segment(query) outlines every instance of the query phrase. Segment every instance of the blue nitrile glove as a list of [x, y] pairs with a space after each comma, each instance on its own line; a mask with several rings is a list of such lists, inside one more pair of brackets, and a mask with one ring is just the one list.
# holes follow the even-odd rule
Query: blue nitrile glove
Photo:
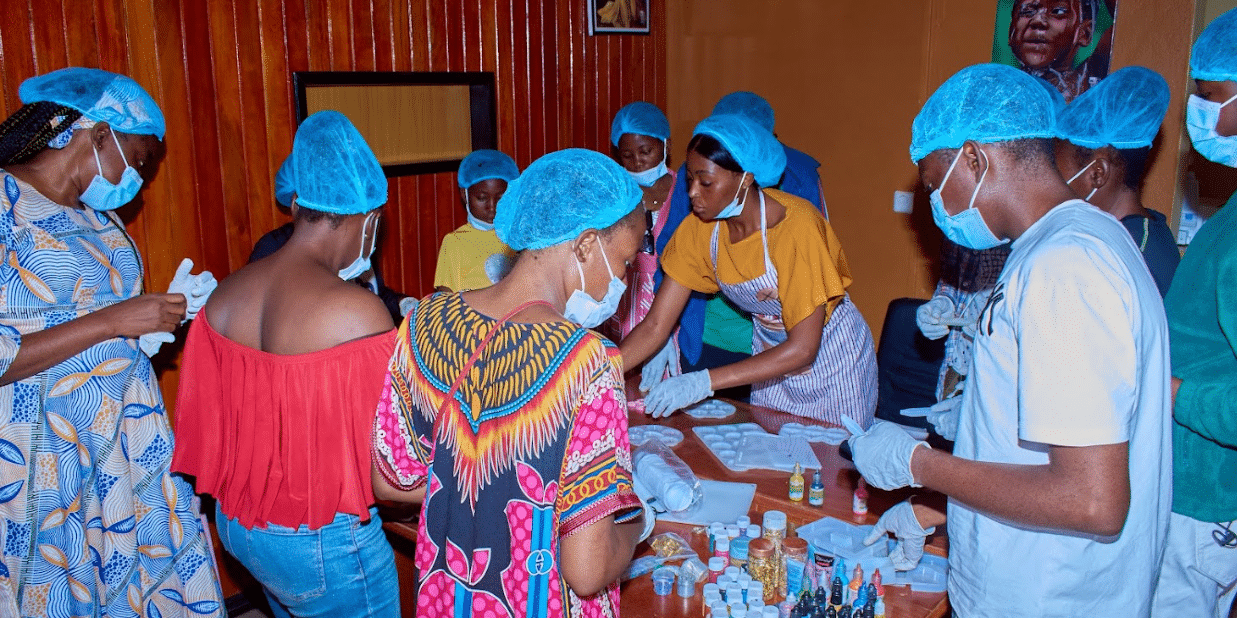
[[873, 530], [864, 540], [864, 545], [871, 545], [879, 540], [883, 540], [887, 533], [892, 533], [898, 541], [889, 555], [896, 571], [909, 571], [916, 567], [923, 555], [926, 536], [935, 532], [935, 527], [925, 530], [919, 522], [909, 501], [904, 501], [891, 508], [880, 517]]
[[712, 395], [711, 382], [708, 370], [698, 371], [668, 378], [654, 386], [645, 399], [646, 413], [656, 418], [665, 417], [680, 409], [698, 402]]
[[849, 442], [856, 468], [869, 484], [884, 490], [891, 490], [907, 486], [920, 487], [914, 480], [911, 470], [911, 459], [915, 449], [921, 445], [926, 448], [932, 448], [925, 442], [916, 440], [895, 424], [887, 422], [876, 422], [864, 433], [853, 421], [846, 425], [847, 417], [843, 417], [844, 423], [853, 434]]
[[672, 377], [677, 375], [677, 359], [679, 355], [678, 347], [674, 337], [671, 337], [663, 348], [645, 363], [641, 371], [640, 391], [646, 393], [650, 391], [667, 376]]
[[942, 401], [931, 406], [927, 419], [939, 435], [948, 440], [952, 441], [956, 440], [960, 410], [961, 397], [957, 396]]

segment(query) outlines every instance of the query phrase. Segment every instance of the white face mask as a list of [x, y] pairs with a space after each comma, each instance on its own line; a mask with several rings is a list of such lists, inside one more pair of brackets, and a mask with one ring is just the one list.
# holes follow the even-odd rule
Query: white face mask
[[668, 169], [666, 164], [667, 156], [667, 140], [663, 140], [663, 158], [659, 164], [647, 170], [640, 172], [629, 172], [640, 186], [650, 187], [654, 185], [660, 178], [668, 173]]
[[[1072, 177], [1067, 181], [1067, 185], [1071, 185], [1074, 181], [1083, 175], [1096, 160], [1091, 160], [1088, 164], [1081, 169]], [[1094, 195], [1098, 191], [1098, 187], [1093, 187], [1090, 192], [1084, 200], [1089, 202]]]
[[598, 242], [601, 249], [601, 254], [611, 278], [606, 292], [602, 300], [598, 301], [584, 290], [586, 285], [583, 270], [578, 260], [575, 261], [581, 279], [581, 288], [574, 291], [565, 304], [564, 317], [568, 320], [585, 328], [593, 328], [597, 327], [616, 312], [623, 294], [626, 290], [626, 284], [614, 275], [605, 254], [604, 245], [598, 236]]
[[1196, 95], [1191, 95], [1188, 100], [1186, 121], [1188, 132], [1195, 149], [1206, 158], [1214, 162], [1231, 167], [1237, 167], [1237, 136], [1221, 136], [1216, 129], [1223, 108], [1237, 101], [1237, 95], [1222, 103], [1211, 102]]
[[[746, 200], [747, 192], [742, 185], [742, 181], [743, 177], [740, 177], [740, 184], [732, 201], [719, 212], [714, 219], [722, 219], [731, 218], [742, 213], [743, 209], [743, 202]], [[738, 198], [741, 190], [743, 193], [743, 199]]]
[[367, 229], [371, 218], [377, 217], [377, 213], [369, 213], [363, 222], [359, 255], [353, 262], [338, 272], [338, 276], [345, 281], [349, 281], [372, 269], [371, 257], [376, 247], [377, 223], [375, 223], [375, 227], [368, 250], [366, 250]]
[[464, 188], [467, 220], [471, 226], [480, 231], [492, 231], [494, 227], [493, 223], [488, 223], [480, 219], [473, 214], [471, 210], [471, 204], [467, 188]]

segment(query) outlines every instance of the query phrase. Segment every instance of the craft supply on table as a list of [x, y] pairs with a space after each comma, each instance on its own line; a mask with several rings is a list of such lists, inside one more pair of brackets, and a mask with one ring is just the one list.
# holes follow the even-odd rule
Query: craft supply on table
[[629, 427], [629, 443], [632, 448], [638, 447], [644, 444], [650, 439], [657, 439], [667, 446], [673, 448], [678, 446], [684, 440], [684, 435], [680, 430], [670, 427], [659, 425], [634, 425]]
[[811, 506], [819, 506], [823, 505], [824, 491], [824, 487], [821, 476], [821, 472], [818, 468], [813, 474], [808, 496], [808, 501]]
[[703, 496], [699, 481], [688, 465], [667, 446], [658, 440], [651, 440], [634, 449], [632, 457], [637, 494], [642, 496], [654, 511], [685, 511], [698, 503]]
[[707, 399], [684, 409], [684, 413], [694, 418], [701, 419], [719, 419], [728, 417], [732, 415], [736, 412], [736, 406], [716, 399]]
[[800, 502], [803, 500], [805, 491], [805, 481], [800, 464], [796, 463], [789, 480], [788, 498], [794, 502]]
[[[884, 587], [908, 585], [914, 590], [920, 592], [944, 592], [948, 571], [947, 559], [931, 554], [925, 553], [916, 569], [904, 572], [895, 571], [889, 557], [889, 552], [894, 541], [887, 537], [869, 546], [863, 544], [863, 540], [871, 533], [873, 526], [868, 525], [860, 526], [830, 517], [825, 517], [814, 522], [800, 526], [797, 530], [798, 536], [809, 543], [820, 567], [823, 554], [835, 557], [834, 572], [837, 577], [843, 576], [844, 569], [861, 566], [864, 572], [874, 574], [878, 569], [882, 577], [870, 583], [876, 585], [879, 597]], [[843, 558], [847, 566], [840, 564]], [[852, 572], [844, 575], [853, 576]]]
[[852, 509], [854, 515], [859, 516], [865, 516], [868, 512], [868, 500], [869, 494], [864, 479], [861, 477], [853, 494]]
[[796, 463], [805, 469], [819, 469], [821, 465], [807, 440], [797, 437], [787, 437], [770, 434], [754, 423], [695, 427], [693, 431], [701, 441], [724, 466], [733, 471], [741, 472], [753, 469], [768, 469], [791, 473]]
[[658, 521], [703, 525], [713, 522], [734, 521], [739, 514], [745, 514], [750, 510], [757, 486], [751, 483], [742, 483], [702, 480], [699, 481], [702, 494], [701, 500], [686, 511], [662, 513], [658, 515]]
[[653, 571], [652, 575], [653, 589], [655, 594], [659, 596], [665, 596], [670, 594], [673, 588], [676, 568], [666, 566], [662, 566]]
[[777, 434], [786, 437], [801, 437], [810, 442], [822, 442], [832, 445], [837, 445], [846, 440], [851, 434], [843, 428], [812, 425], [807, 425], [795, 422], [790, 422], [783, 425]]

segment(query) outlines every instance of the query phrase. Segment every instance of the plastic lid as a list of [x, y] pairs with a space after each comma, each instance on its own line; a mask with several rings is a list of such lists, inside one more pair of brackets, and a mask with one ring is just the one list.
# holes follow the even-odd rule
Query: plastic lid
[[756, 596], [762, 596], [764, 587], [763, 583], [760, 581], [753, 581], [748, 585], [748, 590], [749, 598]]
[[724, 569], [724, 574], [728, 577], [733, 579], [738, 577], [742, 572], [740, 568], [736, 566], [729, 566]]
[[747, 618], [748, 613], [746, 607], [737, 607], [731, 609], [730, 616], [732, 618]]
[[734, 538], [740, 536], [740, 526], [733, 524], [725, 526], [725, 532], [730, 538]]
[[741, 573], [736, 580], [737, 584], [742, 588], [749, 588], [754, 580], [749, 573]]
[[754, 539], [760, 537], [762, 531], [760, 526], [755, 524], [750, 524], [745, 527], [747, 536]]
[[726, 525], [721, 522], [713, 522], [709, 525], [709, 529], [712, 534], [715, 531], [724, 531]]
[[749, 559], [760, 558], [768, 558], [772, 556], [774, 551], [773, 542], [763, 539], [753, 539], [749, 545]]
[[797, 537], [788, 537], [782, 540], [783, 551], [788, 555], [797, 556], [806, 556], [808, 547], [807, 541]]
[[778, 618], [779, 614], [778, 612], [778, 608], [774, 606], [765, 606], [762, 610], [762, 618]]
[[726, 564], [726, 560], [720, 556], [717, 556], [709, 558], [708, 565], [709, 570], [719, 572], [724, 571]]
[[720, 536], [715, 541], [715, 551], [722, 552], [729, 552], [730, 542], [730, 538], [725, 536]]
[[750, 517], [745, 515], [738, 518], [736, 523], [740, 528], [745, 529], [752, 523]]
[[674, 580], [676, 569], [672, 567], [661, 567], [653, 571], [652, 578], [663, 580]]
[[787, 526], [787, 519], [785, 513], [780, 511], [768, 511], [764, 514], [762, 527], [766, 530], [785, 531]]

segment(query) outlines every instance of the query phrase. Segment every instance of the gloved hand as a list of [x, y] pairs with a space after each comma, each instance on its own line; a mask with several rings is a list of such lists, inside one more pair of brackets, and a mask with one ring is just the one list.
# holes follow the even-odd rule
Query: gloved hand
[[158, 352], [164, 343], [172, 343], [175, 339], [175, 335], [171, 332], [153, 332], [139, 336], [139, 347], [149, 358], [153, 358]]
[[416, 297], [409, 296], [404, 298], [399, 301], [399, 309], [401, 317], [407, 317], [410, 312], [417, 306], [419, 301]]
[[669, 378], [657, 384], [651, 390], [645, 399], [646, 413], [656, 418], [665, 417], [680, 409], [698, 402], [712, 395], [711, 380], [707, 369]]
[[182, 294], [186, 299], [187, 307], [184, 321], [194, 319], [218, 284], [212, 273], [205, 271], [196, 275], [189, 274], [193, 267], [193, 261], [186, 257], [180, 264], [168, 289], [169, 294]]
[[911, 470], [911, 459], [916, 448], [920, 446], [931, 448], [926, 442], [916, 440], [895, 424], [887, 422], [876, 422], [865, 432], [856, 432], [857, 426], [853, 421], [847, 428], [855, 427], [849, 442], [856, 468], [869, 484], [884, 490], [891, 490], [907, 486], [920, 487], [914, 480]]
[[939, 339], [947, 335], [949, 331], [949, 326], [946, 321], [952, 318], [955, 311], [955, 305], [949, 298], [942, 296], [935, 296], [919, 307], [916, 313], [916, 324], [926, 338], [934, 340]]
[[870, 545], [884, 538], [887, 533], [892, 533], [898, 541], [889, 556], [896, 570], [907, 571], [915, 568], [923, 555], [926, 536], [935, 532], [935, 527], [924, 530], [916, 517], [910, 501], [904, 501], [891, 508], [880, 517], [873, 530], [864, 540], [864, 545]]
[[931, 406], [927, 419], [933, 426], [936, 432], [946, 439], [952, 441], [956, 440], [961, 398], [961, 396], [946, 399]]
[[678, 365], [677, 360], [679, 352], [675, 338], [672, 336], [663, 348], [645, 363], [641, 371], [640, 391], [646, 393], [652, 390], [654, 386], [661, 382], [667, 374], [671, 377], [678, 375]]

